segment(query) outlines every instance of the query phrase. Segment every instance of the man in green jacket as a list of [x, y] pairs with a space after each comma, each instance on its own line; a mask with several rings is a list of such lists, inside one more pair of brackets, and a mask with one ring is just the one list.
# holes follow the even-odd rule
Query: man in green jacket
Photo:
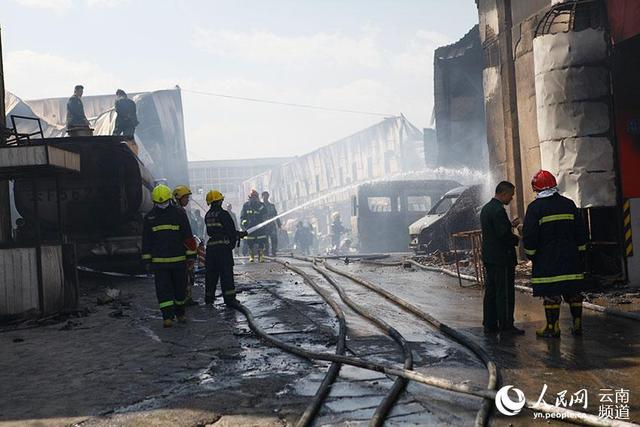
[[511, 182], [503, 181], [497, 185], [494, 197], [483, 207], [480, 216], [483, 239], [482, 248], [482, 253], [485, 270], [485, 289], [483, 305], [483, 324], [485, 333], [493, 333], [497, 332], [521, 335], [525, 332], [514, 326], [514, 304], [515, 294], [514, 283], [517, 260], [515, 247], [518, 245], [519, 237], [513, 233], [512, 228], [519, 226], [519, 219], [509, 220], [505, 208], [513, 199], [515, 187]]

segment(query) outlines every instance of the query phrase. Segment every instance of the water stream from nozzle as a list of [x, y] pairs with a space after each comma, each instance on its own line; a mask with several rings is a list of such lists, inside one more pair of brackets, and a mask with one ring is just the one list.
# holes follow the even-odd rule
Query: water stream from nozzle
[[419, 171], [406, 172], [355, 183], [346, 186], [329, 192], [317, 197], [276, 216], [249, 228], [246, 231], [250, 233], [262, 228], [278, 219], [300, 210], [308, 206], [341, 193], [347, 192], [358, 187], [359, 185], [386, 181], [390, 181], [406, 179], [458, 179], [464, 184], [468, 184], [476, 182], [484, 182], [487, 175], [479, 171], [465, 169], [451, 169], [441, 168]]

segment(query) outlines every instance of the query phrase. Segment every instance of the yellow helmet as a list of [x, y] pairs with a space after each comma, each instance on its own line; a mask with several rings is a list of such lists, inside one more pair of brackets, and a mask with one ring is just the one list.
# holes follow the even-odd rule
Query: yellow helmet
[[192, 193], [188, 186], [182, 185], [177, 185], [173, 191], [173, 195], [176, 200], [178, 200], [185, 196], [193, 194]]
[[161, 204], [171, 200], [172, 196], [171, 189], [167, 186], [163, 184], [158, 184], [152, 191], [152, 198], [153, 202], [157, 204]]
[[207, 193], [206, 197], [206, 201], [207, 205], [209, 205], [214, 202], [221, 201], [225, 198], [224, 197], [223, 195], [220, 191], [216, 190], [212, 190]]

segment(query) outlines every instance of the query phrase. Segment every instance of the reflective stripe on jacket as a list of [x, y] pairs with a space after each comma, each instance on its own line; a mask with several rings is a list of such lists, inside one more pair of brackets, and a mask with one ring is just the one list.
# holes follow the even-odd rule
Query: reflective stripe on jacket
[[[258, 201], [248, 201], [243, 206], [240, 217], [242, 229], [246, 230], [261, 223], [266, 219], [265, 217], [266, 211], [263, 203]], [[250, 237], [259, 237], [265, 234], [264, 227], [250, 234]]]
[[191, 229], [186, 214], [175, 206], [171, 205], [164, 209], [155, 207], [145, 216], [143, 226], [142, 251], [142, 259], [152, 263], [155, 268], [172, 268], [178, 264], [182, 264], [189, 258], [194, 258], [197, 252]]
[[534, 200], [528, 207], [523, 226], [523, 239], [525, 254], [533, 261], [532, 277], [531, 281], [534, 289], [534, 295], [546, 296], [575, 293], [582, 290], [584, 275], [583, 263], [580, 252], [586, 250], [587, 237], [583, 218], [573, 201], [558, 194]]
[[209, 239], [207, 243], [207, 247], [218, 245], [225, 245], [232, 249], [235, 245], [237, 237], [237, 232], [231, 215], [221, 207], [213, 204], [205, 216], [205, 223]]

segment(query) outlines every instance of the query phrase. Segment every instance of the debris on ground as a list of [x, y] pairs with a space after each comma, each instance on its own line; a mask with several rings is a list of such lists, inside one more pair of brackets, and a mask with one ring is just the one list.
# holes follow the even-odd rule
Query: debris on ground
[[106, 288], [102, 294], [98, 295], [96, 299], [98, 305], [105, 305], [113, 302], [119, 299], [121, 294], [120, 290], [115, 288]]

